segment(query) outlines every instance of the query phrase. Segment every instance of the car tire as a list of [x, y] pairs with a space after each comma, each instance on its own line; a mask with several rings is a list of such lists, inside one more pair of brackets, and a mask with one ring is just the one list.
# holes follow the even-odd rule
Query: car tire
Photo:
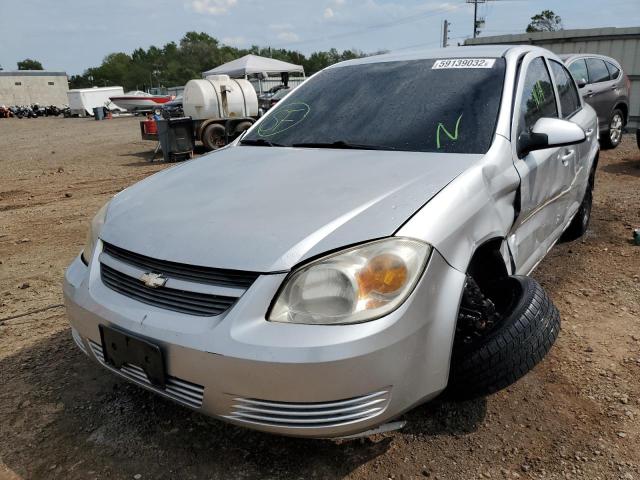
[[448, 393], [451, 398], [462, 400], [477, 398], [490, 394], [507, 387], [522, 377], [544, 358], [557, 338], [560, 328], [560, 314], [540, 284], [532, 278], [523, 276], [512, 276], [507, 278], [499, 286], [501, 291], [509, 290], [512, 294], [505, 315], [487, 334], [469, 343], [454, 343], [449, 380]]
[[592, 203], [593, 195], [591, 182], [589, 182], [579, 209], [573, 218], [571, 222], [561, 237], [561, 241], [572, 241], [580, 238], [585, 235], [588, 229], [592, 207]]
[[201, 140], [207, 151], [211, 151], [220, 148], [225, 145], [225, 128], [219, 124], [213, 123], [206, 126], [202, 132], [201, 136]]
[[636, 131], [636, 139], [638, 148], [640, 149], [640, 129], [639, 127]]
[[607, 130], [602, 134], [601, 141], [602, 146], [607, 149], [614, 149], [620, 144], [622, 139], [624, 126], [624, 115], [622, 111], [616, 108], [612, 113], [609, 119], [609, 124]]

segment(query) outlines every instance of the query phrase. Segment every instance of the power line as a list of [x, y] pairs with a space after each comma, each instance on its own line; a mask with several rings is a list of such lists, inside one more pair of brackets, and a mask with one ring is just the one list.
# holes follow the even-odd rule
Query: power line
[[393, 21], [371, 25], [358, 30], [336, 34], [329, 35], [312, 39], [298, 41], [285, 43], [273, 46], [273, 48], [279, 48], [317, 42], [363, 34], [373, 30], [381, 29], [410, 23], [426, 18], [438, 15], [442, 13], [448, 12], [459, 9], [461, 6], [454, 5], [432, 10], [422, 14], [414, 15], [401, 18]]

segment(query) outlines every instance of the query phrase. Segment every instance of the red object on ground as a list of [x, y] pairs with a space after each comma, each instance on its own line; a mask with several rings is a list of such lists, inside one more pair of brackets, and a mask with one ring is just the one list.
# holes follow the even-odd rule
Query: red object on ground
[[149, 134], [157, 134], [157, 125], [155, 121], [156, 120], [150, 119], [152, 120], [147, 120], [143, 122], [142, 122], [144, 126], [144, 133]]

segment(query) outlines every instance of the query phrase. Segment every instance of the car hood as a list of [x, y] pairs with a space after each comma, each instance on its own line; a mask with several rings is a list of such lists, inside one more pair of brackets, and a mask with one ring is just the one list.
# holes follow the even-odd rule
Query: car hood
[[124, 190], [112, 200], [100, 235], [103, 240], [131, 251], [159, 259], [204, 266], [262, 272], [287, 271], [301, 260], [344, 246], [391, 235], [423, 205], [465, 169], [480, 159], [483, 155], [353, 150], [236, 146], [229, 147], [154, 175]]

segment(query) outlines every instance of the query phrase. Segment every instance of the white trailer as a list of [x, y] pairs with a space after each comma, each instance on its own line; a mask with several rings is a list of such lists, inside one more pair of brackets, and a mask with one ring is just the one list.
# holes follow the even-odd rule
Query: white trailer
[[119, 86], [113, 87], [98, 87], [75, 89], [69, 90], [67, 93], [71, 114], [82, 116], [93, 116], [93, 108], [98, 107], [106, 107], [112, 111], [125, 111], [118, 107], [109, 100], [109, 97], [116, 96], [120, 96], [124, 95], [123, 87]]

